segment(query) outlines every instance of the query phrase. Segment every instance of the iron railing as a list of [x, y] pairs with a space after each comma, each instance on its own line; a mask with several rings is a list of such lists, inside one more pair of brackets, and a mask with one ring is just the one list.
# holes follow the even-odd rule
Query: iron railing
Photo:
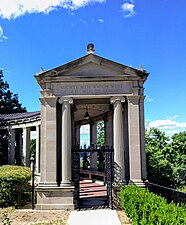
[[173, 202], [181, 204], [185, 204], [186, 202], [186, 193], [184, 192], [178, 191], [174, 189], [166, 187], [152, 183], [148, 182], [145, 182], [145, 184], [148, 190], [156, 194], [166, 198], [169, 203], [173, 201]]

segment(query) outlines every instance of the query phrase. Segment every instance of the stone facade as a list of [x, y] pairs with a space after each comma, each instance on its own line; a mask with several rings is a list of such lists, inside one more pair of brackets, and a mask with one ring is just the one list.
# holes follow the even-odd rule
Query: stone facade
[[[71, 166], [71, 153], [72, 145], [79, 144], [79, 127], [84, 124], [91, 123], [91, 142], [96, 143], [94, 128], [94, 124], [102, 118], [105, 122], [105, 145], [113, 145], [114, 149], [114, 156], [115, 176], [113, 185], [118, 186], [131, 182], [141, 186], [146, 178], [146, 164], [144, 142], [144, 90], [143, 85], [148, 75], [146, 71], [129, 67], [98, 56], [94, 54], [94, 48], [89, 45], [87, 55], [71, 62], [48, 71], [42, 71], [35, 76], [36, 79], [41, 88], [41, 95], [40, 99], [41, 103], [41, 178], [40, 183], [37, 189], [37, 209], [73, 209], [73, 184]], [[83, 116], [87, 106], [91, 119], [87, 120]], [[95, 156], [91, 155], [91, 166], [95, 168]]]

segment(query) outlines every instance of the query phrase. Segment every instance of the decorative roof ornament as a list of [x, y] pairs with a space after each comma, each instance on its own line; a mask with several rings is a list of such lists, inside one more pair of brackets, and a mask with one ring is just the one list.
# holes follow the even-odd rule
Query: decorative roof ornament
[[40, 73], [44, 72], [46, 71], [42, 68], [44, 67], [40, 67]]
[[95, 51], [94, 44], [90, 43], [87, 45], [87, 54], [95, 54]]
[[139, 70], [143, 71], [143, 65], [141, 64], [140, 63]]

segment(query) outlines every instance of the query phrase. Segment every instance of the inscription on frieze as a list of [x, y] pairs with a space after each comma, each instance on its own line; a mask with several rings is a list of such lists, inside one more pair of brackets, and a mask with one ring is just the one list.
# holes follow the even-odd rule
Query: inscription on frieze
[[131, 91], [131, 83], [129, 82], [121, 83], [123, 82], [117, 83], [111, 83], [105, 82], [107, 83], [102, 82], [100, 83], [82, 83], [74, 84], [76, 83], [70, 84], [56, 84], [53, 88], [53, 93], [56, 95], [98, 95], [111, 94], [130, 93]]

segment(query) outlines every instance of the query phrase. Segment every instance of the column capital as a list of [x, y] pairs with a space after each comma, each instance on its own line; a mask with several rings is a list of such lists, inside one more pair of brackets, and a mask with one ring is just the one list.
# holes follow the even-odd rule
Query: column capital
[[142, 95], [141, 97], [140, 95], [140, 100], [145, 100], [146, 96]]
[[138, 104], [139, 102], [140, 97], [143, 97], [139, 95], [133, 95], [131, 96], [127, 96], [127, 99], [129, 103]]
[[68, 102], [69, 104], [73, 104], [73, 99], [70, 97], [60, 97], [58, 101], [60, 104], [63, 104], [64, 102]]
[[113, 104], [117, 101], [121, 101], [119, 102], [124, 103], [125, 101], [125, 97], [121, 96], [113, 96], [112, 98], [111, 96], [110, 103]]
[[55, 106], [56, 105], [57, 97], [53, 96], [49, 96], [51, 97], [43, 97], [39, 98], [39, 99], [41, 103], [41, 105], [45, 106], [48, 105]]

